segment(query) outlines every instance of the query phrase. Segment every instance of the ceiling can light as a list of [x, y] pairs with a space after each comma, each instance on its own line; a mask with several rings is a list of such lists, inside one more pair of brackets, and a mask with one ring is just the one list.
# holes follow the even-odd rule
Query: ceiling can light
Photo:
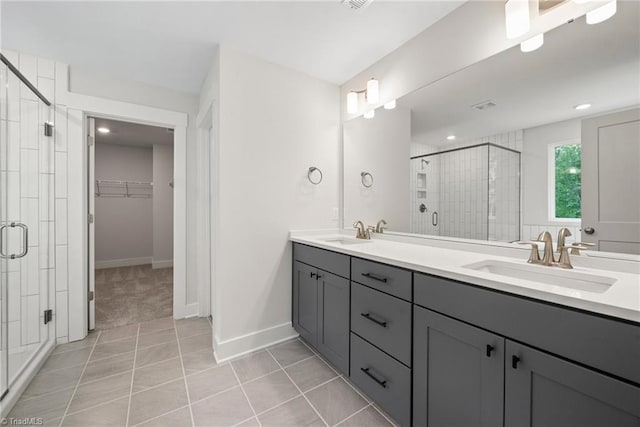
[[373, 109], [364, 113], [363, 117], [366, 119], [370, 119], [375, 117], [375, 110]]
[[586, 13], [586, 23], [591, 25], [600, 23], [612, 17], [616, 13], [617, 9], [617, 0], [613, 0], [591, 11]]
[[574, 106], [574, 109], [579, 110], [585, 110], [591, 107], [591, 104], [589, 103], [584, 103], [582, 104], [581, 104]]
[[352, 91], [348, 93], [347, 98], [347, 110], [348, 114], [356, 114], [358, 111], [358, 93], [354, 91]]
[[396, 100], [394, 99], [384, 104], [384, 109], [390, 110], [396, 108]]
[[448, 135], [446, 138], [446, 139], [451, 141], [456, 139], [456, 136], [454, 135]]
[[110, 133], [110, 129], [105, 127], [98, 127], [97, 130], [99, 133], [106, 134]]
[[544, 43], [544, 34], [542, 33], [533, 37], [522, 42], [520, 46], [521, 51], [526, 53], [534, 51], [541, 47]]
[[522, 36], [530, 30], [529, 1], [527, 0], [508, 0], [505, 4], [505, 19], [506, 35], [508, 39], [516, 38]]
[[379, 83], [377, 79], [373, 78], [367, 82], [366, 91], [366, 99], [369, 104], [374, 104], [379, 102]]

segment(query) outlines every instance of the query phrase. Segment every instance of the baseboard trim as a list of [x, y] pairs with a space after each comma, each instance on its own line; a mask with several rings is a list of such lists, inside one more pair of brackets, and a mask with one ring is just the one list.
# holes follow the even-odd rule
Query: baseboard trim
[[187, 318], [198, 317], [199, 315], [199, 304], [197, 303], [190, 303], [192, 304], [188, 304], [185, 306], [184, 317]]
[[152, 257], [138, 257], [140, 258], [117, 259], [113, 260], [95, 261], [95, 269], [104, 269], [109, 268], [124, 267], [141, 265], [152, 264]]
[[214, 358], [219, 363], [277, 344], [297, 337], [298, 333], [293, 328], [291, 322], [287, 322], [279, 325], [227, 340], [222, 341], [216, 336], [214, 336]]
[[152, 260], [151, 265], [152, 263], [152, 269], [169, 268], [173, 267], [173, 261], [172, 259], [170, 260], [160, 260], [158, 261]]

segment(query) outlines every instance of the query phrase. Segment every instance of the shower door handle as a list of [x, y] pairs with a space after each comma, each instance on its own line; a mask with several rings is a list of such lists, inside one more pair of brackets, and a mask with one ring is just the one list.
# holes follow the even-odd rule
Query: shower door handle
[[[0, 256], [3, 258], [14, 259], [18, 259], [23, 257], [27, 255], [28, 251], [28, 228], [25, 224], [13, 222], [8, 225], [4, 225], [0, 227]], [[12, 254], [7, 256], [4, 252], [4, 244], [3, 233], [4, 229], [9, 227], [10, 228], [21, 228], [23, 232], [23, 245], [22, 252], [16, 254]]]
[[436, 211], [435, 210], [432, 214], [432, 226], [437, 226], [438, 224], [438, 212]]

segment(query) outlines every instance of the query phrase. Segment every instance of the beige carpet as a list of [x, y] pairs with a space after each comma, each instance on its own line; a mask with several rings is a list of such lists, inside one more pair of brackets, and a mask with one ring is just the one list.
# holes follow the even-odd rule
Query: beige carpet
[[96, 329], [108, 329], [165, 317], [172, 315], [173, 299], [173, 268], [152, 269], [150, 264], [140, 266], [100, 269], [95, 271], [96, 323]]

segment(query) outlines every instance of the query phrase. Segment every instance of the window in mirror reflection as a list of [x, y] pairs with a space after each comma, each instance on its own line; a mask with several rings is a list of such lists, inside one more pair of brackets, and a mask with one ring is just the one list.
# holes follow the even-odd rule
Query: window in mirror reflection
[[553, 174], [553, 180], [552, 193], [549, 198], [553, 201], [553, 217], [557, 220], [579, 220], [581, 217], [581, 144], [577, 143], [552, 145], [552, 164], [550, 169]]

